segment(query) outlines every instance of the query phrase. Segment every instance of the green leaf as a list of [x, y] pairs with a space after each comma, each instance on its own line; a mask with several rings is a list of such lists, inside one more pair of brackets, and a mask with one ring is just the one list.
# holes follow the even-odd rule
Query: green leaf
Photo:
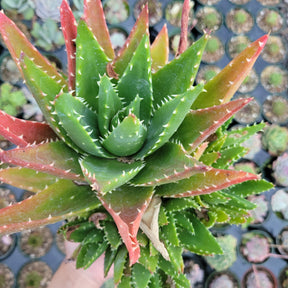
[[108, 132], [110, 127], [110, 123], [114, 116], [122, 107], [122, 103], [115, 90], [114, 89], [113, 85], [110, 81], [108, 77], [105, 75], [100, 79], [99, 88], [99, 93], [98, 98], [99, 96], [98, 117], [98, 123], [100, 134], [101, 134], [103, 138]]
[[194, 253], [201, 255], [218, 254], [222, 254], [222, 250], [221, 247], [213, 236], [210, 232], [201, 222], [197, 217], [190, 213], [190, 220], [193, 225], [195, 233], [193, 234], [189, 231], [185, 229], [179, 229], [179, 239], [183, 247]]
[[163, 285], [164, 285], [161, 280], [160, 277], [161, 276], [157, 273], [155, 273], [151, 276], [149, 286], [147, 287], [151, 288], [155, 288], [164, 287]]
[[257, 205], [247, 200], [240, 197], [241, 196], [232, 195], [227, 193], [221, 192], [222, 195], [227, 197], [228, 199], [229, 197], [229, 202], [224, 205], [226, 205], [230, 207], [234, 207], [236, 211], [241, 209], [246, 210], [251, 210], [256, 208], [257, 206]]
[[186, 197], [188, 198], [183, 198], [167, 199], [164, 203], [165, 210], [169, 211], [167, 212], [172, 212], [182, 210], [184, 210], [188, 208], [192, 208], [199, 209], [200, 207], [198, 203], [193, 198], [189, 197], [190, 198]]
[[113, 248], [113, 250], [108, 246], [105, 253], [104, 264], [104, 277], [108, 277], [107, 276], [111, 267], [114, 262], [116, 255], [118, 252], [117, 248], [115, 251]]
[[74, 97], [70, 94], [66, 93], [67, 94], [62, 94], [56, 99], [55, 104], [55, 109], [63, 127], [72, 141], [82, 150], [92, 155], [97, 156], [108, 158], [113, 158], [113, 156], [103, 149], [99, 141], [99, 133], [97, 125], [97, 114], [89, 108], [78, 98]]
[[136, 175], [143, 167], [143, 162], [139, 161], [136, 161], [132, 163], [124, 163], [114, 159], [106, 159], [90, 156], [86, 156], [80, 160], [80, 164], [82, 168], [84, 175], [89, 183], [90, 182], [94, 190], [104, 194], [126, 183]]
[[0, 181], [4, 182], [13, 186], [36, 193], [40, 192], [50, 185], [58, 181], [58, 178], [52, 175], [46, 173], [42, 173], [28, 168], [16, 167], [11, 167], [1, 170], [0, 171]]
[[212, 168], [207, 172], [199, 173], [194, 175], [187, 179], [181, 180], [177, 183], [172, 183], [163, 185], [156, 187], [156, 193], [161, 196], [166, 197], [184, 197], [208, 194], [228, 187], [245, 181], [258, 179], [257, 175], [241, 171], [216, 169]]
[[162, 240], [165, 241], [169, 241], [167, 242], [177, 246], [179, 245], [178, 233], [177, 232], [175, 220], [172, 213], [167, 213], [168, 223], [168, 224], [162, 227], [162, 230], [160, 235], [159, 235]]
[[122, 242], [121, 243], [121, 239], [117, 229], [117, 227], [114, 222], [108, 221], [106, 221], [104, 225], [104, 230], [105, 236], [112, 249], [114, 250], [118, 249], [118, 248]]
[[258, 194], [262, 192], [268, 191], [274, 187], [272, 183], [269, 182], [262, 179], [263, 180], [256, 180], [244, 182], [239, 184], [235, 185], [223, 190], [223, 192], [244, 198], [254, 194]]
[[[93, 33], [104, 50], [106, 55], [112, 59], [114, 59], [114, 52], [109, 35], [109, 33], [104, 14], [101, 2], [100, 0], [95, 0], [97, 1], [85, 1], [84, 6], [84, 18], [87, 24], [91, 29]], [[97, 19], [97, 21], [94, 20]]]
[[167, 143], [162, 147], [155, 153], [145, 159], [146, 164], [144, 168], [132, 179], [131, 184], [138, 186], [156, 186], [178, 181], [182, 179], [187, 178], [197, 173], [201, 173], [207, 171], [207, 167], [203, 165], [189, 155], [185, 153], [184, 149], [180, 145], [172, 143]]
[[132, 155], [136, 153], [142, 147], [144, 142], [146, 138], [147, 130], [145, 126], [141, 122], [134, 114], [129, 114], [121, 123], [111, 131], [102, 142], [102, 145], [110, 152], [115, 155], [123, 157]]
[[82, 173], [81, 168], [78, 162], [79, 155], [73, 150], [67, 146], [61, 141], [57, 141], [59, 142], [54, 142], [36, 145], [34, 146], [29, 146], [25, 148], [17, 148], [10, 150], [5, 151], [3, 150], [0, 151], [0, 161], [16, 165], [23, 167], [28, 167], [35, 170], [47, 173], [64, 178], [75, 180], [84, 180]]
[[203, 93], [202, 92], [194, 103], [192, 107], [194, 109], [204, 108], [213, 106], [228, 102], [232, 97], [246, 77], [250, 71], [254, 64], [257, 58], [264, 47], [266, 42], [268, 38], [268, 35], [265, 35], [260, 38], [251, 44], [244, 50], [233, 60], [219, 73], [211, 80], [205, 85]]
[[124, 247], [126, 246], [122, 246], [118, 251], [118, 252], [115, 258], [114, 265], [114, 282], [115, 284], [119, 283], [123, 275], [125, 265], [128, 253], [126, 248]]
[[16, 232], [27, 229], [32, 229], [41, 226], [57, 222], [68, 218], [72, 218], [88, 212], [101, 206], [101, 202], [97, 198], [94, 192], [92, 192], [89, 186], [78, 186], [68, 180], [62, 179], [51, 185], [46, 189], [30, 198], [1, 210], [0, 211], [0, 234], [7, 234]]
[[227, 136], [226, 140], [222, 148], [232, 146], [236, 144], [240, 144], [251, 137], [251, 136], [260, 131], [265, 127], [265, 123], [260, 123], [258, 124], [254, 124], [254, 125], [238, 129], [229, 131], [226, 132]]
[[165, 24], [153, 42], [151, 46], [152, 69], [155, 73], [156, 72], [160, 69], [167, 64], [169, 56], [169, 40], [167, 27]]
[[168, 141], [178, 128], [181, 124], [189, 110], [191, 105], [197, 97], [200, 92], [202, 91], [203, 87], [202, 85], [197, 85], [186, 92], [169, 99], [160, 106], [155, 112], [151, 121], [151, 123], [148, 129], [147, 139], [146, 143], [139, 153], [134, 157], [141, 158], [150, 154], [164, 145]]
[[133, 265], [132, 270], [132, 279], [135, 284], [136, 287], [139, 288], [146, 288], [149, 282], [151, 275], [150, 271], [148, 270], [142, 265], [138, 263], [137, 263]]
[[92, 230], [96, 230], [96, 228], [93, 222], [85, 222], [77, 224], [70, 226], [68, 226], [66, 231], [65, 232], [65, 237], [66, 237], [68, 241], [78, 242], [82, 242], [85, 238]]
[[178, 227], [179, 226], [180, 226], [185, 229], [189, 231], [193, 234], [195, 233], [193, 225], [189, 218], [188, 216], [187, 218], [185, 211], [184, 214], [181, 210], [181, 212], [175, 212], [174, 215], [175, 221]]
[[173, 245], [167, 241], [165, 241], [167, 251], [168, 251], [171, 262], [175, 269], [178, 270], [178, 273], [182, 273], [184, 268], [183, 257], [182, 259], [183, 248], [178, 246]]
[[150, 47], [148, 35], [144, 34], [144, 35], [132, 58], [119, 81], [117, 87], [119, 92], [119, 96], [123, 101], [126, 107], [132, 102], [136, 95], [140, 96], [141, 101], [140, 112], [140, 120], [143, 120], [145, 125], [149, 123], [151, 115], [152, 109], [152, 89], [151, 66]]
[[[242, 99], [235, 100], [225, 104], [211, 107], [207, 109], [191, 110], [189, 114], [185, 118], [183, 122], [173, 137], [174, 138], [180, 140], [186, 150], [191, 153], [193, 151], [222, 125], [231, 117], [238, 111], [248, 103], [251, 100], [246, 98]], [[193, 127], [193, 129], [190, 128]]]
[[128, 38], [122, 48], [119, 52], [117, 56], [114, 60], [112, 64], [115, 69], [115, 72], [121, 77], [133, 56], [134, 50], [135, 52], [140, 43], [142, 39], [144, 34], [148, 35], [149, 31], [148, 6], [149, 5], [146, 5], [140, 14], [133, 28], [132, 29], [130, 34]]
[[205, 35], [197, 41], [178, 57], [173, 60], [155, 73], [152, 77], [153, 87], [154, 107], [156, 107], [165, 99], [169, 96], [177, 94], [181, 94], [188, 90], [192, 86], [196, 76], [201, 60], [203, 51], [204, 51], [208, 38], [208, 35]]
[[84, 21], [80, 20], [78, 24], [77, 32], [78, 34], [76, 40], [76, 95], [82, 98], [92, 107], [94, 111], [98, 111], [98, 101], [96, 98], [98, 94], [99, 89], [98, 82], [100, 80], [100, 76], [106, 74], [106, 67], [109, 60], [105, 54], [102, 47], [99, 44], [92, 32]]
[[53, 78], [40, 68], [36, 64], [33, 60], [24, 55], [24, 57], [20, 60], [25, 80], [30, 89], [46, 120], [54, 131], [58, 136], [66, 141], [69, 145], [73, 147], [73, 143], [59, 123], [59, 119], [55, 113], [54, 105], [53, 104], [56, 96], [61, 92], [67, 92], [67, 87], [62, 84], [57, 82], [56, 78]]
[[159, 255], [158, 253], [154, 256], [151, 255], [149, 247], [141, 247], [141, 255], [139, 259], [139, 263], [141, 263], [146, 269], [150, 271], [151, 274], [155, 272], [157, 268], [158, 264], [158, 259]]
[[84, 244], [81, 248], [77, 256], [76, 265], [76, 269], [82, 268], [86, 269], [90, 267], [93, 263], [97, 259], [104, 253], [107, 248], [108, 244], [105, 242], [101, 243], [92, 243]]
[[16, 64], [21, 72], [21, 67], [19, 61], [22, 53], [28, 57], [29, 59], [33, 59], [35, 66], [41, 67], [41, 70], [46, 72], [49, 76], [49, 77], [54, 78], [55, 82], [59, 81], [61, 87], [67, 86], [65, 79], [58, 73], [56, 67], [49, 62], [46, 57], [42, 56], [40, 52], [35, 48], [20, 30], [13, 21], [8, 18], [2, 11], [0, 14], [0, 32], [7, 47]]

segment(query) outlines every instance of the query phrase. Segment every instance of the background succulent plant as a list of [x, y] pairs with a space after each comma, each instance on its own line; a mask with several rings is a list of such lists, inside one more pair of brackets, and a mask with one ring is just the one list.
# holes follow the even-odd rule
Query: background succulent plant
[[247, 152], [240, 144], [263, 127], [261, 124], [227, 132], [230, 118], [252, 99], [239, 99], [229, 102], [231, 98], [251, 69], [267, 40], [266, 35], [253, 43], [216, 76], [205, 84], [193, 85], [209, 35], [205, 35], [187, 48], [187, 30], [189, 1], [184, 0], [180, 43], [177, 57], [168, 64], [168, 33], [165, 25], [151, 46], [149, 42], [148, 15], [147, 4], [141, 13], [124, 46], [116, 57], [112, 48], [100, 0], [84, 1], [84, 16], [77, 25], [68, 3], [64, 0], [60, 9], [62, 29], [65, 39], [68, 58], [68, 79], [58, 72], [26, 39], [11, 20], [0, 13], [0, 32], [42, 111], [48, 123], [19, 120], [0, 111], [0, 133], [19, 147], [14, 149], [0, 152], [0, 160], [14, 166], [0, 171], [0, 179], [9, 184], [32, 191], [36, 195], [13, 206], [0, 210], [0, 233], [11, 233], [67, 219], [68, 223], [60, 229], [68, 240], [80, 243], [74, 254], [77, 267], [88, 267], [105, 251], [105, 275], [114, 263], [114, 282], [120, 287], [165, 287], [168, 278], [178, 287], [189, 287], [189, 282], [183, 274], [182, 252], [184, 248], [196, 253], [206, 255], [222, 253], [222, 249], [208, 229], [216, 223], [244, 223], [249, 216], [248, 210], [256, 206], [246, 200], [247, 196], [269, 189], [271, 185], [254, 174], [230, 169], [231, 165]]

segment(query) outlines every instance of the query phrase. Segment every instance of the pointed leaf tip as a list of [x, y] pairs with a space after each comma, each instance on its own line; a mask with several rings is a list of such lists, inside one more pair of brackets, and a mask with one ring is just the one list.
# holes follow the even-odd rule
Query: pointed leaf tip
[[181, 30], [179, 46], [178, 51], [178, 55], [183, 53], [186, 49], [187, 48], [188, 30], [188, 26], [190, 7], [190, 0], [184, 0], [182, 11], [181, 22]]

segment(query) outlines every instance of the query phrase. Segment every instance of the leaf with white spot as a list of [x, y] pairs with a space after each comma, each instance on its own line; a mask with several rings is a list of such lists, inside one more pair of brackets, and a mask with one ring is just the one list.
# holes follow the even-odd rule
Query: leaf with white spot
[[229, 101], [247, 76], [252, 68], [259, 55], [263, 49], [268, 39], [268, 35], [265, 35], [260, 38], [251, 44], [245, 49], [240, 53], [219, 73], [211, 80], [206, 83], [204, 92], [199, 95], [198, 99], [194, 103], [192, 107], [193, 109], [197, 109], [209, 107], [223, 103], [225, 103]]
[[148, 8], [148, 4], [146, 4], [142, 10], [125, 43], [114, 60], [112, 64], [113, 68], [114, 68], [116, 73], [121, 77], [122, 76], [132, 57], [134, 52], [137, 48], [142, 39], [144, 34], [148, 35], [149, 34], [148, 27], [149, 29]]
[[70, 94], [64, 93], [57, 98], [55, 102], [55, 108], [57, 115], [61, 122], [61, 125], [65, 130], [68, 136], [79, 149], [95, 156], [98, 156], [106, 158], [114, 158], [114, 156], [107, 152], [102, 146], [99, 141], [99, 133], [97, 125], [97, 114], [89, 108], [78, 98], [74, 97]]
[[89, 186], [77, 186], [71, 181], [62, 179], [51, 185], [46, 189], [30, 198], [11, 206], [5, 208], [0, 211], [0, 234], [7, 234], [30, 229], [49, 224], [55, 223], [62, 220], [75, 217], [97, 208], [101, 205], [94, 192], [92, 192]]
[[185, 178], [188, 178], [194, 174], [203, 172], [208, 170], [208, 167], [202, 164], [188, 154], [187, 155], [180, 145], [168, 142], [155, 153], [145, 159], [145, 166], [131, 181], [132, 185], [147, 186], [156, 186], [178, 181]]
[[94, 190], [102, 194], [106, 194], [108, 192], [118, 187], [123, 185], [133, 178], [143, 167], [143, 161], [136, 161], [132, 163], [124, 163], [119, 161], [115, 159], [105, 159], [91, 156], [87, 156], [79, 160], [83, 173], [87, 180], [91, 185]]
[[108, 77], [105, 75], [100, 79], [99, 88], [99, 93], [98, 98], [99, 96], [98, 115], [98, 124], [100, 133], [103, 137], [109, 132], [110, 126], [111, 121], [116, 113], [122, 108], [122, 103], [118, 95], [114, 89], [113, 85], [110, 81]]
[[190, 214], [190, 220], [194, 228], [195, 233], [191, 233], [191, 232], [185, 229], [179, 229], [179, 238], [182, 246], [186, 249], [193, 253], [196, 253], [200, 255], [221, 254], [223, 253], [221, 247], [211, 233], [201, 222], [194, 214]]
[[141, 158], [150, 154], [165, 144], [177, 130], [183, 121], [186, 115], [190, 110], [192, 104], [203, 89], [203, 85], [197, 85], [186, 92], [169, 99], [160, 106], [155, 112], [148, 128], [148, 132], [146, 142], [144, 146], [141, 150], [134, 158]]
[[92, 107], [94, 111], [98, 111], [98, 102], [97, 97], [99, 89], [98, 82], [100, 80], [100, 76], [104, 75], [106, 72], [106, 67], [109, 61], [102, 48], [96, 39], [92, 32], [87, 25], [84, 20], [80, 20], [78, 24], [77, 32], [76, 45], [76, 95], [81, 98], [85, 99], [88, 105]]
[[34, 121], [30, 121], [16, 118], [0, 110], [0, 135], [1, 135], [14, 144], [23, 147], [27, 146], [29, 144], [36, 144], [40, 143], [44, 141], [53, 141], [57, 139], [57, 136], [48, 124]]
[[0, 159], [2, 162], [20, 166], [23, 167], [34, 169], [38, 171], [47, 173], [64, 178], [75, 180], [83, 180], [84, 178], [82, 174], [81, 168], [78, 162], [79, 155], [73, 150], [60, 141], [54, 142], [25, 147], [26, 148], [17, 148], [10, 150], [4, 151], [0, 149]]
[[157, 194], [163, 197], [186, 197], [207, 194], [214, 192], [245, 181], [251, 180], [255, 180], [259, 178], [258, 176], [254, 174], [241, 171], [231, 170], [227, 170], [217, 169], [211, 168], [208, 172], [200, 173], [194, 175], [187, 179], [182, 180], [177, 183], [172, 183], [163, 185], [156, 187]]
[[194, 43], [184, 52], [178, 57], [173, 60], [162, 68], [157, 71], [152, 77], [153, 87], [153, 94], [154, 100], [153, 104], [155, 108], [167, 97], [172, 95], [181, 94], [188, 90], [193, 84], [201, 61], [203, 51], [204, 51], [208, 39], [208, 35], [204, 35], [204, 36]]
[[136, 95], [140, 96], [141, 101], [140, 112], [140, 120], [143, 120], [145, 125], [149, 123], [151, 115], [152, 109], [152, 90], [151, 61], [149, 39], [145, 33], [135, 52], [118, 83], [117, 88], [119, 92], [119, 97], [122, 99], [126, 106], [132, 102]]
[[173, 138], [180, 140], [184, 147], [188, 152], [192, 152], [211, 135], [222, 125], [238, 111], [246, 105], [251, 99], [247, 99], [245, 98], [232, 101], [223, 105], [215, 106], [206, 109], [192, 110], [187, 115], [177, 131], [174, 135]]
[[151, 272], [144, 267], [144, 266], [139, 263], [135, 263], [132, 268], [132, 279], [135, 284], [135, 287], [140, 288], [146, 288], [149, 282], [151, 276]]
[[128, 116], [124, 118], [122, 122], [116, 127], [102, 140], [102, 144], [105, 149], [111, 153], [117, 156], [123, 157], [132, 155], [138, 152], [143, 145], [145, 141], [147, 133], [147, 129], [145, 125], [133, 114], [129, 114]]
[[134, 187], [126, 185], [122, 185], [110, 193], [106, 193], [105, 196], [99, 195], [98, 196], [106, 210], [110, 213], [114, 220], [116, 224], [123, 241], [124, 242], [129, 253], [130, 263], [131, 265], [137, 262], [140, 256], [140, 249], [139, 244], [137, 240], [137, 234], [139, 229], [141, 218], [150, 202], [154, 191], [152, 187]]

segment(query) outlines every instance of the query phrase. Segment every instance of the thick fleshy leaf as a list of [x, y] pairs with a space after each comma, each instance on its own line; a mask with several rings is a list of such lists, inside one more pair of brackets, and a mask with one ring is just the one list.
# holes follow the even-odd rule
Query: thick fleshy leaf
[[58, 181], [59, 179], [52, 175], [46, 173], [42, 173], [28, 168], [16, 167], [11, 168], [7, 168], [0, 171], [0, 181], [4, 182], [13, 186], [36, 193], [40, 192], [46, 188], [50, 185]]
[[154, 273], [156, 271], [158, 262], [158, 256], [160, 255], [156, 254], [155, 256], [151, 255], [149, 247], [141, 245], [141, 255], [139, 259], [139, 263], [141, 263], [144, 267], [150, 271], [150, 273]]
[[168, 32], [166, 24], [165, 24], [162, 29], [157, 36], [151, 46], [152, 69], [153, 72], [155, 72], [168, 63], [169, 55], [169, 41]]
[[176, 58], [152, 75], [153, 88], [154, 106], [155, 107], [163, 100], [167, 97], [172, 95], [184, 93], [186, 91], [193, 85], [201, 60], [202, 54], [205, 48], [208, 39], [208, 35], [205, 35], [192, 45], [184, 52], [177, 58]]
[[38, 144], [44, 141], [53, 141], [57, 139], [57, 136], [48, 124], [34, 121], [29, 121], [21, 119], [16, 118], [0, 110], [0, 134], [8, 140], [17, 145], [21, 147], [25, 147], [29, 144]]
[[140, 112], [140, 120], [143, 120], [145, 125], [147, 125], [150, 119], [152, 110], [152, 93], [153, 95], [152, 87], [151, 64], [150, 48], [148, 35], [144, 34], [144, 35], [136, 50], [118, 83], [117, 88], [119, 93], [119, 97], [124, 101], [125, 106], [132, 102], [136, 95], [140, 96], [141, 101]]
[[146, 140], [147, 130], [146, 128], [137, 117], [133, 114], [129, 114], [119, 125], [112, 130], [109, 134], [102, 142], [103, 147], [108, 151], [113, 154], [122, 157], [129, 156], [134, 154], [140, 150]]
[[85, 0], [84, 3], [84, 18], [88, 26], [92, 31], [96, 38], [99, 43], [104, 50], [105, 53], [111, 60], [114, 59], [114, 52], [110, 39], [109, 33], [104, 14], [102, 5], [101, 0], [95, 0], [93, 1], [89, 0]]
[[122, 103], [118, 95], [114, 89], [113, 85], [110, 81], [108, 77], [105, 75], [100, 79], [99, 86], [99, 93], [98, 98], [99, 96], [98, 117], [98, 123], [100, 134], [101, 134], [103, 138], [108, 132], [110, 128], [110, 125], [111, 121], [116, 113], [122, 108]]
[[208, 167], [200, 163], [195, 159], [188, 154], [186, 154], [184, 150], [180, 145], [172, 143], [167, 143], [162, 147], [155, 153], [145, 159], [145, 167], [132, 179], [131, 184], [138, 186], [156, 186], [178, 181], [185, 178], [188, 178], [194, 174], [203, 172], [208, 170]]
[[105, 235], [105, 237], [111, 248], [111, 249], [116, 250], [117, 250], [121, 243], [122, 243], [117, 227], [114, 222], [110, 221], [105, 221], [105, 222], [103, 225], [104, 228], [103, 228]]
[[260, 131], [262, 131], [265, 126], [265, 125], [264, 121], [263, 123], [255, 124], [251, 126], [246, 127], [242, 127], [239, 129], [233, 130], [226, 132], [227, 136], [227, 137], [224, 144], [223, 143], [223, 148], [226, 147], [232, 146], [236, 144], [240, 144], [242, 143], [256, 133]]
[[149, 26], [148, 11], [148, 4], [146, 4], [139, 16], [132, 30], [131, 31], [129, 36], [122, 48], [119, 52], [117, 56], [114, 60], [112, 64], [113, 68], [114, 68], [116, 73], [121, 77], [129, 63], [132, 57], [134, 52], [140, 43], [142, 39], [144, 34], [149, 35], [149, 29], [148, 31]]
[[93, 155], [108, 158], [113, 158], [113, 155], [104, 150], [99, 141], [99, 133], [97, 125], [97, 114], [89, 108], [78, 98], [72, 96], [71, 94], [66, 93], [60, 95], [55, 102], [55, 108], [56, 112], [61, 124], [60, 125], [64, 128], [67, 133], [69, 137], [77, 147], [86, 152]]
[[223, 253], [221, 247], [216, 240], [212, 235], [209, 230], [205, 227], [197, 217], [190, 213], [190, 221], [191, 221], [195, 231], [194, 235], [189, 231], [185, 229], [181, 229], [181, 233], [179, 230], [179, 237], [182, 244], [185, 248], [194, 253], [202, 255], [221, 254]]
[[94, 192], [92, 192], [89, 186], [78, 186], [67, 180], [62, 179], [48, 187], [48, 188], [30, 198], [27, 199], [12, 206], [9, 206], [0, 210], [0, 233], [5, 234], [17, 232], [21, 230], [32, 229], [41, 226], [57, 222], [61, 220], [78, 216], [96, 208], [101, 205]]
[[71, 9], [67, 1], [68, 0], [63, 0], [60, 9], [61, 24], [63, 35], [65, 40], [65, 44], [67, 53], [68, 71], [69, 86], [69, 90], [71, 91], [75, 90], [75, 80], [76, 58], [76, 49], [75, 42], [77, 35], [77, 24], [75, 18]]
[[252, 99], [248, 98], [240, 99], [226, 103], [221, 105], [215, 106], [209, 108], [196, 110], [192, 110], [187, 115], [177, 131], [174, 135], [173, 138], [180, 140], [186, 150], [191, 153], [193, 151], [211, 135], [222, 125], [238, 111], [248, 103]]
[[73, 149], [77, 149], [77, 147], [71, 140], [67, 135], [64, 129], [59, 124], [59, 120], [55, 112], [53, 102], [56, 96], [61, 92], [66, 92], [68, 88], [66, 86], [64, 87], [54, 79], [48, 75], [43, 71], [35, 64], [33, 60], [24, 55], [24, 56], [21, 60], [21, 65], [24, 75], [26, 82], [30, 89], [46, 120], [57, 135], [71, 147], [73, 147]]
[[162, 105], [155, 112], [148, 128], [147, 140], [144, 146], [141, 150], [135, 157], [141, 158], [150, 154], [165, 144], [176, 131], [183, 121], [186, 115], [189, 111], [192, 104], [204, 87], [200, 84], [184, 93], [168, 99], [167, 101], [162, 103]]
[[134, 283], [135, 283], [137, 288], [147, 288], [151, 275], [152, 276], [150, 271], [143, 266], [143, 265], [139, 263], [135, 263], [132, 268], [132, 279]]
[[140, 248], [137, 239], [137, 234], [142, 216], [150, 202], [152, 197], [153, 191], [153, 187], [134, 187], [126, 185], [121, 186], [110, 193], [105, 194], [105, 196], [98, 196], [106, 210], [110, 213], [114, 220], [117, 226], [123, 241], [124, 242], [129, 253], [130, 265], [136, 263], [140, 256]]
[[132, 163], [124, 163], [117, 160], [111, 159], [106, 159], [89, 156], [81, 159], [80, 162], [84, 175], [94, 190], [102, 194], [112, 190], [126, 183], [136, 175], [143, 167], [143, 162], [139, 161], [136, 161]]
[[117, 250], [113, 250], [109, 247], [108, 246], [105, 252], [104, 267], [104, 277], [108, 277], [107, 276], [114, 261], [117, 253], [119, 251]]
[[98, 111], [98, 104], [96, 98], [98, 94], [99, 89], [98, 82], [100, 80], [100, 76], [106, 74], [106, 67], [109, 60], [105, 54], [102, 48], [95, 37], [92, 32], [84, 21], [80, 20], [78, 24], [77, 32], [76, 45], [76, 95], [84, 99], [93, 109], [93, 110]]
[[237, 195], [235, 196], [240, 196], [243, 198], [247, 197], [254, 194], [259, 194], [259, 193], [267, 191], [273, 188], [273, 184], [262, 179], [263, 180], [256, 180], [244, 182], [234, 186], [232, 186], [224, 190], [223, 191], [228, 194]]
[[165, 197], [184, 197], [208, 194], [228, 187], [248, 180], [255, 180], [259, 178], [257, 175], [241, 171], [231, 170], [227, 170], [217, 169], [211, 168], [208, 172], [200, 173], [194, 175], [187, 179], [182, 180], [177, 183], [173, 183], [160, 186], [157, 187], [156, 191], [158, 195]]
[[0, 15], [0, 32], [2, 36], [6, 46], [9, 50], [10, 53], [18, 67], [21, 72], [20, 57], [23, 52], [28, 57], [34, 61], [35, 65], [39, 66], [46, 73], [51, 77], [52, 77], [62, 85], [60, 86], [67, 86], [65, 79], [58, 73], [56, 67], [51, 64], [45, 57], [41, 55], [39, 51], [29, 42], [25, 36], [16, 25], [13, 21], [11, 21], [1, 10]]
[[18, 148], [11, 150], [3, 151], [2, 149], [0, 152], [0, 159], [2, 162], [11, 164], [27, 168], [35, 169], [35, 170], [48, 173], [60, 177], [75, 180], [79, 180], [83, 179], [81, 168], [78, 162], [78, 154], [67, 146], [61, 141], [56, 142], [41, 144], [33, 146], [29, 146], [25, 148]]
[[263, 49], [268, 39], [268, 35], [265, 35], [260, 38], [251, 44], [237, 56], [219, 73], [211, 80], [204, 86], [205, 90], [199, 95], [198, 99], [194, 103], [192, 107], [193, 109], [197, 109], [209, 107], [223, 103], [225, 103], [229, 101], [247, 76], [252, 68], [260, 53]]
[[115, 284], [119, 283], [123, 275], [125, 265], [127, 257], [127, 250], [124, 245], [118, 250], [118, 252], [115, 258], [114, 265], [114, 275], [113, 273], [114, 282]]

